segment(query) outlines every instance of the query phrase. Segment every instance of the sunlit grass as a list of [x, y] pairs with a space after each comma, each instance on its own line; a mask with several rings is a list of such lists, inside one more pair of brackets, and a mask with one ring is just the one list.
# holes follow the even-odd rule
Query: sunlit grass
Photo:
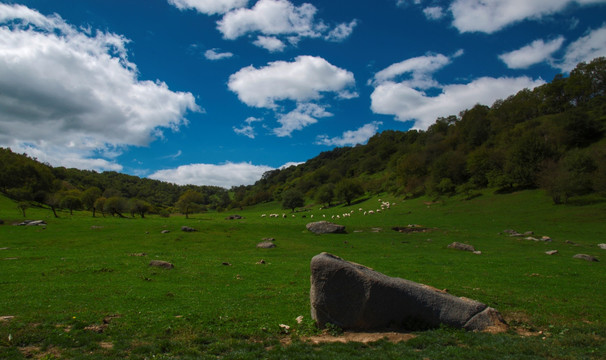
[[[596, 243], [606, 242], [606, 203], [596, 202], [580, 206], [556, 206], [539, 190], [504, 195], [485, 194], [467, 202], [455, 196], [427, 206], [428, 197], [405, 201], [384, 195], [381, 200], [398, 204], [379, 214], [364, 216], [362, 210], [381, 208], [377, 197], [347, 207], [339, 206], [320, 211], [318, 206], [294, 214], [274, 203], [227, 213], [198, 213], [187, 219], [181, 216], [123, 219], [108, 217], [93, 218], [89, 212], [61, 213], [57, 220], [48, 209], [28, 208], [26, 218], [47, 220], [47, 227], [11, 226], [12, 222], [24, 220], [13, 202], [0, 196], [0, 249], [0, 266], [1, 282], [0, 316], [15, 316], [0, 323], [0, 358], [25, 358], [30, 350], [30, 356], [101, 358], [162, 358], [407, 358], [599, 358], [605, 355], [606, 283], [603, 252]], [[499, 335], [471, 333], [446, 328], [423, 332], [407, 343], [339, 344], [312, 345], [296, 339], [314, 332], [309, 315], [309, 260], [324, 250], [390, 275], [425, 283], [457, 295], [476, 299], [498, 309], [512, 326], [511, 332]], [[348, 234], [319, 236], [305, 231], [306, 222], [327, 219], [346, 225]], [[554, 242], [548, 243], [508, 237], [501, 232], [507, 228], [550, 236]], [[392, 231], [390, 227], [417, 224], [433, 229], [429, 232], [405, 234]], [[454, 241], [469, 243], [482, 252], [481, 256], [446, 248]], [[171, 271], [147, 266], [152, 259], [169, 261], [176, 266]], [[275, 237], [275, 249], [256, 249], [256, 244], [266, 237]], [[603, 261], [591, 263], [571, 258], [575, 253], [589, 253]], [[260, 217], [271, 212], [288, 214], [286, 219]], [[191, 233], [179, 231], [184, 224], [199, 230]], [[226, 220], [226, 216], [237, 213], [246, 219]], [[289, 324], [292, 330], [286, 335], [278, 324]], [[305, 322], [299, 326], [294, 318], [303, 314]], [[544, 255], [546, 250], [559, 250], [558, 255]], [[284, 338], [290, 339], [291, 345], [280, 345]], [[93, 331], [95, 326], [103, 326], [102, 332]], [[351, 218], [341, 215], [354, 210]], [[524, 331], [534, 336], [518, 335]]]

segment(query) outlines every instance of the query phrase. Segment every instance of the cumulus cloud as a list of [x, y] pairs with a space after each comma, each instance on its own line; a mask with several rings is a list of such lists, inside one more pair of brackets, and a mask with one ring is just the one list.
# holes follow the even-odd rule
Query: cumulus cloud
[[[541, 80], [533, 80], [527, 77], [510, 78], [506, 77], [497, 78], [483, 77], [466, 84], [440, 84], [432, 78], [431, 74], [450, 63], [450, 59], [440, 54], [409, 59], [391, 66], [376, 74], [372, 83], [375, 88], [371, 96], [371, 110], [376, 113], [395, 116], [398, 121], [414, 121], [414, 129], [427, 129], [437, 118], [455, 114], [478, 103], [491, 104], [498, 99], [504, 98], [524, 88], [533, 88], [545, 82]], [[438, 89], [442, 92], [436, 96], [429, 96], [423, 91], [430, 88]], [[396, 78], [408, 73], [412, 74], [410, 79], [397, 82]], [[460, 55], [459, 51], [453, 57]]]
[[234, 54], [230, 52], [220, 52], [220, 49], [214, 48], [215, 49], [210, 49], [205, 52], [204, 55], [206, 59], [211, 60], [220, 60], [229, 58], [233, 57]]
[[226, 39], [235, 39], [248, 33], [260, 32], [265, 35], [297, 34], [301, 36], [310, 37], [318, 37], [325, 26], [321, 23], [316, 23], [314, 19], [317, 9], [312, 5], [308, 3], [304, 3], [298, 7], [286, 0], [259, 0], [251, 9], [245, 8], [241, 8], [227, 13], [218, 23], [218, 29]]
[[356, 20], [331, 27], [321, 20], [316, 20], [317, 9], [314, 5], [307, 3], [296, 6], [288, 0], [258, 0], [252, 8], [240, 7], [227, 12], [217, 23], [217, 29], [222, 33], [224, 38], [233, 40], [245, 35], [254, 34], [260, 34], [255, 41], [254, 44], [273, 52], [282, 50], [286, 45], [286, 41], [295, 46], [301, 38], [323, 38], [329, 41], [341, 41], [350, 36], [357, 23]]
[[298, 104], [297, 108], [288, 113], [279, 115], [278, 117], [278, 121], [281, 125], [281, 127], [274, 129], [274, 134], [280, 137], [290, 136], [293, 131], [302, 129], [317, 122], [319, 118], [323, 118], [333, 116], [333, 114], [325, 110], [325, 108], [317, 104], [311, 103]]
[[103, 161], [95, 161], [90, 158], [109, 152], [120, 153], [120, 148], [131, 145], [142, 146], [161, 136], [163, 129], [177, 130], [188, 122], [184, 115], [189, 111], [200, 111], [191, 93], [170, 91], [166, 83], [139, 80], [137, 68], [127, 57], [127, 39], [120, 35], [98, 31], [92, 36], [90, 31], [81, 31], [68, 24], [57, 15], [46, 16], [24, 6], [0, 4], [0, 145], [18, 149], [36, 149], [45, 154], [45, 161], [55, 165], [75, 164], [84, 159], [79, 167], [114, 170], [120, 166]]
[[[443, 54], [438, 54], [411, 58], [391, 65], [384, 69], [376, 73], [372, 82], [378, 84], [390, 80], [394, 80], [405, 74], [410, 77], [405, 82], [412, 87], [425, 89], [437, 86], [436, 81], [432, 78], [432, 74], [450, 63], [451, 59]], [[463, 54], [457, 52], [457, 56]]]
[[352, 34], [355, 27], [358, 23], [358, 21], [354, 19], [349, 23], [344, 23], [340, 24], [333, 29], [329, 31], [325, 38], [327, 40], [335, 42], [340, 42], [346, 39]]
[[601, 28], [591, 31], [586, 35], [580, 38], [567, 46], [565, 55], [563, 61], [558, 66], [563, 72], [569, 72], [574, 69], [579, 62], [588, 62], [597, 57], [606, 56], [606, 24], [601, 27]]
[[386, 82], [376, 87], [371, 96], [371, 109], [376, 113], [390, 115], [395, 115], [397, 120], [404, 121], [413, 120], [415, 129], [427, 129], [437, 118], [456, 114], [465, 109], [473, 107], [476, 103], [491, 104], [495, 101], [506, 97], [526, 88], [533, 88], [545, 83], [541, 80], [536, 80], [526, 77], [511, 78], [505, 77], [497, 78], [483, 77], [466, 84], [459, 84], [443, 85], [441, 94], [437, 96], [430, 96], [403, 83]]
[[258, 36], [257, 40], [254, 41], [253, 44], [259, 47], [265, 48], [267, 50], [271, 52], [281, 52], [285, 49], [286, 45], [284, 42], [277, 38], [272, 36]]
[[276, 169], [269, 166], [263, 165], [254, 165], [248, 162], [237, 163], [229, 162], [217, 165], [215, 164], [192, 164], [180, 166], [176, 168], [160, 170], [148, 176], [149, 178], [181, 185], [202, 185], [217, 186], [227, 188], [234, 186], [253, 184], [260, 179], [265, 172]]
[[428, 7], [423, 10], [423, 12], [425, 15], [427, 19], [434, 20], [438, 20], [444, 17], [445, 16], [443, 7], [438, 6], [434, 6], [432, 7]]
[[246, 119], [244, 124], [239, 128], [238, 128], [234, 126], [233, 129], [235, 133], [241, 135], [254, 139], [256, 135], [254, 128], [252, 125], [255, 122], [259, 122], [263, 120], [258, 118], [252, 117], [250, 117]]
[[174, 6], [183, 11], [192, 9], [204, 14], [210, 15], [227, 13], [228, 11], [239, 8], [244, 7], [248, 4], [248, 0], [168, 0], [169, 4]]
[[[321, 57], [305, 56], [300, 56], [291, 62], [281, 61], [271, 62], [266, 67], [256, 68], [252, 66], [246, 67], [231, 75], [228, 84], [229, 89], [235, 93], [242, 102], [252, 107], [273, 109], [281, 126], [273, 131], [275, 135], [282, 136], [289, 136], [292, 131], [301, 129], [316, 122], [318, 118], [330, 116], [323, 106], [313, 103], [330, 94], [339, 98], [349, 98], [357, 96], [351, 89], [356, 83], [352, 73], [331, 64]], [[282, 108], [289, 104], [284, 102], [296, 102], [296, 109], [283, 114]]]
[[533, 41], [533, 42], [519, 49], [500, 55], [499, 57], [510, 69], [525, 69], [535, 64], [543, 62], [552, 59], [552, 54], [560, 49], [564, 41], [564, 37], [561, 36], [557, 38], [547, 42], [541, 39]]
[[362, 144], [368, 141], [369, 138], [376, 134], [380, 125], [383, 123], [376, 121], [365, 125], [356, 130], [345, 131], [341, 137], [330, 138], [326, 135], [319, 135], [317, 138], [316, 144], [321, 145], [334, 146], [352, 146], [358, 144]]
[[450, 9], [454, 18], [453, 24], [461, 33], [468, 32], [478, 32], [493, 33], [502, 29], [511, 24], [528, 19], [538, 19], [564, 10], [568, 6], [573, 4], [584, 5], [602, 3], [606, 2], [606, 0], [535, 0], [531, 1], [525, 0], [494, 0], [490, 1], [480, 0], [456, 0], [451, 4]]

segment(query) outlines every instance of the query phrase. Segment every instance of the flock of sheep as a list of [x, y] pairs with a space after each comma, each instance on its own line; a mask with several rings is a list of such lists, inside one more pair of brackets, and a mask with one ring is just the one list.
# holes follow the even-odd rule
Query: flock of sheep
[[[380, 207], [375, 210], [365, 210], [359, 207], [358, 212], [363, 214], [364, 216], [382, 212], [390, 209], [390, 207], [395, 206], [396, 202], [392, 203], [378, 199], [380, 203]], [[355, 210], [350, 210], [352, 211], [340, 214], [332, 215], [328, 215], [332, 219], [338, 219], [347, 217], [351, 217], [352, 214], [355, 214]], [[287, 214], [284, 213], [280, 215], [276, 213], [272, 213], [270, 214], [262, 214], [261, 217], [263, 218], [267, 217], [274, 218], [288, 218]], [[321, 214], [322, 218], [327, 218], [327, 214]], [[314, 214], [310, 214], [310, 218], [314, 219]], [[326, 210], [322, 206], [319, 210]], [[296, 215], [292, 213], [291, 217], [296, 217]], [[302, 217], [307, 217], [307, 215], [302, 215]]]

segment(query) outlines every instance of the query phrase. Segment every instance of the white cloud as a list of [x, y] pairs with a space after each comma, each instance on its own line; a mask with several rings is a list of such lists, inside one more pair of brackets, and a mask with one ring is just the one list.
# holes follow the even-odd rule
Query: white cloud
[[222, 33], [224, 38], [232, 40], [248, 34], [259, 33], [264, 36], [257, 37], [254, 44], [273, 52], [282, 51], [286, 44], [285, 40], [292, 45], [296, 45], [301, 38], [322, 38], [326, 40], [339, 42], [350, 36], [358, 20], [340, 24], [331, 29], [324, 21], [314, 19], [318, 9], [313, 5], [306, 2], [297, 7], [288, 0], [260, 0], [251, 8], [239, 8], [228, 12], [217, 23], [217, 29]]
[[305, 56], [299, 56], [292, 62], [278, 61], [270, 63], [266, 66], [258, 69], [252, 66], [246, 67], [231, 75], [228, 84], [229, 89], [237, 94], [239, 99], [247, 105], [262, 108], [276, 108], [276, 101], [287, 100], [302, 102], [321, 98], [323, 93], [331, 92], [342, 93], [346, 91], [356, 83], [352, 73], [331, 64], [321, 57]]
[[476, 103], [485, 104], [491, 104], [495, 101], [511, 95], [525, 88], [532, 88], [544, 84], [542, 80], [533, 80], [527, 77], [509, 78], [505, 77], [499, 78], [483, 77], [466, 84], [441, 85], [442, 93], [437, 96], [428, 96], [422, 91], [415, 89], [404, 83], [397, 83], [390, 81], [385, 82], [377, 86], [371, 95], [371, 108], [375, 113], [393, 115], [400, 121], [414, 121], [414, 129], [427, 129], [437, 118], [456, 114], [465, 109], [473, 107]]
[[234, 54], [230, 52], [220, 52], [220, 49], [214, 48], [216, 49], [211, 49], [207, 50], [204, 54], [205, 58], [209, 60], [220, 60], [229, 58], [233, 57]]
[[281, 170], [288, 168], [292, 166], [297, 166], [305, 163], [303, 162], [287, 162], [287, 163], [279, 167], [280, 171]]
[[281, 127], [274, 129], [274, 134], [281, 137], [291, 136], [292, 131], [304, 129], [303, 128], [316, 123], [318, 118], [323, 118], [333, 116], [333, 114], [327, 111], [321, 106], [311, 103], [303, 103], [298, 105], [296, 109], [286, 114], [280, 115], [279, 114], [278, 121], [281, 125]]
[[245, 124], [244, 124], [239, 128], [238, 128], [234, 126], [233, 129], [236, 134], [243, 135], [253, 139], [255, 138], [256, 134], [252, 125], [255, 122], [259, 122], [263, 120], [258, 118], [252, 117], [250, 117], [245, 120]]
[[167, 0], [170, 4], [176, 7], [180, 10], [186, 10], [193, 9], [200, 13], [210, 15], [219, 14], [223, 14], [233, 9], [244, 7], [248, 4], [248, 0]]
[[438, 20], [444, 17], [444, 10], [442, 7], [438, 6], [434, 6], [432, 7], [428, 7], [423, 10], [423, 12], [425, 15], [427, 19], [434, 20]]
[[600, 28], [592, 31], [570, 44], [566, 49], [566, 53], [562, 62], [558, 67], [565, 72], [569, 72], [574, 69], [579, 62], [588, 62], [597, 57], [606, 56], [606, 24]]
[[265, 165], [255, 165], [246, 162], [238, 163], [227, 162], [219, 165], [213, 164], [192, 164], [180, 166], [176, 168], [160, 170], [148, 176], [152, 179], [174, 183], [180, 185], [202, 185], [217, 186], [227, 188], [234, 186], [253, 184], [262, 177], [263, 173], [275, 169]]
[[267, 50], [271, 52], [281, 52], [286, 48], [286, 44], [279, 39], [275, 37], [271, 36], [258, 36], [257, 40], [254, 41], [253, 44], [259, 47], [265, 48]]
[[218, 23], [218, 29], [226, 39], [235, 39], [248, 33], [255, 32], [259, 32], [265, 35], [273, 35], [294, 34], [307, 37], [318, 37], [325, 26], [320, 23], [315, 23], [314, 18], [317, 10], [312, 4], [304, 3], [298, 7], [286, 0], [259, 0], [251, 9], [241, 8], [227, 13]]
[[[432, 79], [432, 74], [450, 63], [451, 59], [444, 55], [440, 54], [417, 57], [405, 60], [401, 62], [393, 64], [375, 74], [374, 79], [371, 83], [378, 84], [387, 81], [394, 80], [405, 74], [410, 74], [410, 79], [406, 81], [411, 87], [425, 89], [437, 86], [437, 83]], [[454, 56], [459, 56], [463, 52], [458, 52]]]
[[500, 55], [499, 57], [510, 69], [525, 69], [535, 64], [550, 60], [551, 60], [552, 54], [561, 48], [565, 38], [561, 36], [546, 43], [541, 39], [536, 40], [529, 44], [519, 49]]
[[68, 24], [57, 15], [47, 17], [24, 6], [0, 4], [0, 146], [9, 146], [14, 149], [24, 148], [35, 149], [46, 154], [46, 161], [54, 165], [74, 164], [81, 160], [85, 168], [114, 169], [120, 166], [103, 160], [97, 161], [91, 158], [109, 150], [120, 153], [120, 148], [131, 145], [143, 146], [162, 135], [162, 128], [176, 130], [188, 122], [184, 116], [189, 111], [200, 111], [192, 94], [171, 91], [165, 83], [139, 80], [136, 65], [128, 61], [126, 47], [128, 40], [119, 35], [97, 31], [93, 37], [89, 31], [81, 31]]
[[353, 30], [358, 23], [355, 19], [348, 23], [344, 23], [340, 24], [333, 29], [329, 31], [325, 38], [326, 40], [336, 42], [340, 42], [349, 37], [353, 32]]
[[[299, 56], [292, 62], [278, 61], [270, 63], [266, 66], [258, 69], [251, 66], [242, 69], [230, 76], [228, 84], [229, 89], [237, 94], [239, 99], [244, 103], [253, 107], [273, 109], [281, 126], [272, 132], [279, 137], [290, 136], [293, 131], [301, 129], [317, 122], [318, 118], [331, 116], [324, 107], [312, 102], [320, 100], [328, 94], [332, 93], [336, 98], [347, 99], [358, 95], [350, 89], [356, 84], [352, 73], [331, 64], [321, 57], [305, 56]], [[282, 109], [287, 101], [296, 103], [296, 108], [284, 114]], [[276, 102], [281, 102], [280, 107]]]
[[511, 24], [528, 19], [539, 19], [545, 16], [560, 12], [568, 6], [576, 3], [580, 5], [586, 5], [606, 2], [606, 0], [494, 0], [490, 1], [480, 0], [456, 0], [450, 5], [450, 10], [454, 17], [453, 25], [461, 32], [478, 32], [493, 33]]
[[330, 146], [334, 145], [339, 146], [352, 146], [358, 144], [362, 144], [368, 141], [369, 138], [376, 134], [380, 125], [383, 123], [376, 121], [365, 125], [356, 130], [352, 131], [345, 131], [341, 137], [330, 138], [326, 135], [321, 135], [317, 137], [316, 144], [321, 145], [325, 145]]

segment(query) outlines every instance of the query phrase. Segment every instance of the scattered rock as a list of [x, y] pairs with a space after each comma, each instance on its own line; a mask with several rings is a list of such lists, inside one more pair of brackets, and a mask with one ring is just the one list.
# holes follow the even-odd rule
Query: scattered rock
[[548, 236], [542, 236], [540, 240], [541, 241], [546, 242], [550, 242], [553, 240]]
[[389, 277], [364, 266], [346, 261], [336, 256], [323, 252], [311, 259], [311, 283], [310, 296], [312, 317], [321, 328], [328, 322], [347, 330], [377, 330], [395, 326], [399, 328], [412, 329], [438, 328], [441, 324], [469, 330], [480, 330], [505, 331], [507, 326], [497, 311], [482, 303], [465, 298], [460, 298], [426, 285], [399, 278]]
[[[170, 233], [170, 230], [162, 230], [161, 233], [162, 234]], [[183, 227], [182, 229], [183, 231], [187, 231], [188, 230], [183, 230]], [[192, 230], [195, 231], [195, 230], [196, 229]]]
[[524, 235], [512, 229], [507, 229], [503, 231], [503, 233], [507, 234], [512, 237], [517, 237], [524, 236]]
[[378, 233], [382, 231], [383, 229], [379, 227], [374, 227], [376, 228], [372, 228], [371, 231], [371, 232], [376, 233]]
[[276, 246], [277, 245], [270, 241], [266, 241], [259, 243], [255, 246], [258, 248], [265, 248], [263, 249], [275, 248]]
[[558, 254], [558, 250], [548, 250], [550, 251], [546, 251], [545, 254], [549, 255], [553, 255]]
[[227, 266], [232, 266], [232, 264], [228, 262], [223, 262], [222, 265]]
[[224, 219], [229, 220], [234, 220], [243, 219], [245, 218], [239, 215], [231, 215], [227, 217]]
[[266, 264], [266, 261], [262, 259], [257, 262], [256, 263], [256, 264], [260, 264], [262, 265]]
[[576, 259], [582, 259], [591, 262], [599, 262], [599, 260], [593, 256], [586, 254], [577, 254], [572, 257]]
[[0, 250], [8, 250], [11, 248], [7, 247], [4, 247], [0, 248]]
[[530, 237], [526, 237], [525, 240], [534, 241], [539, 241], [539, 239], [532, 237], [528, 236]]
[[606, 250], [606, 243], [600, 243], [602, 244], [598, 244], [598, 247], [602, 249]]
[[139, 257], [143, 257], [148, 255], [145, 253], [131, 253], [130, 256]]
[[477, 250], [471, 245], [457, 242], [453, 242], [447, 246], [449, 248], [466, 251], [474, 252]]
[[267, 237], [266, 238], [262, 238], [263, 241], [266, 242], [274, 242], [275, 240], [275, 238]]
[[569, 244], [576, 246], [577, 246], [579, 245], [569, 240], [564, 241], [566, 242], [564, 243]]
[[45, 226], [47, 225], [45, 221], [43, 220], [26, 220], [22, 222], [14, 225], [21, 226]]
[[480, 251], [476, 251], [478, 250], [472, 252], [477, 255], [481, 255], [483, 253]]
[[345, 233], [345, 225], [339, 225], [325, 221], [320, 221], [318, 222], [314, 222], [306, 224], [306, 228], [310, 231], [317, 234], [336, 233]]
[[392, 230], [397, 231], [401, 233], [412, 233], [425, 232], [429, 231], [429, 229], [418, 225], [409, 225], [405, 227], [392, 227]]
[[530, 236], [534, 235], [534, 232], [532, 231], [527, 231], [522, 235], [525, 236]]
[[14, 316], [9, 315], [5, 316], [0, 316], [0, 322], [6, 322], [11, 320], [16, 317]]
[[174, 267], [175, 266], [171, 263], [165, 261], [157, 260], [152, 260], [151, 262], [150, 260], [149, 266], [160, 267], [167, 269], [173, 269]]
[[196, 229], [188, 226], [182, 226], [181, 229], [182, 231], [187, 232], [193, 232], [197, 231]]

